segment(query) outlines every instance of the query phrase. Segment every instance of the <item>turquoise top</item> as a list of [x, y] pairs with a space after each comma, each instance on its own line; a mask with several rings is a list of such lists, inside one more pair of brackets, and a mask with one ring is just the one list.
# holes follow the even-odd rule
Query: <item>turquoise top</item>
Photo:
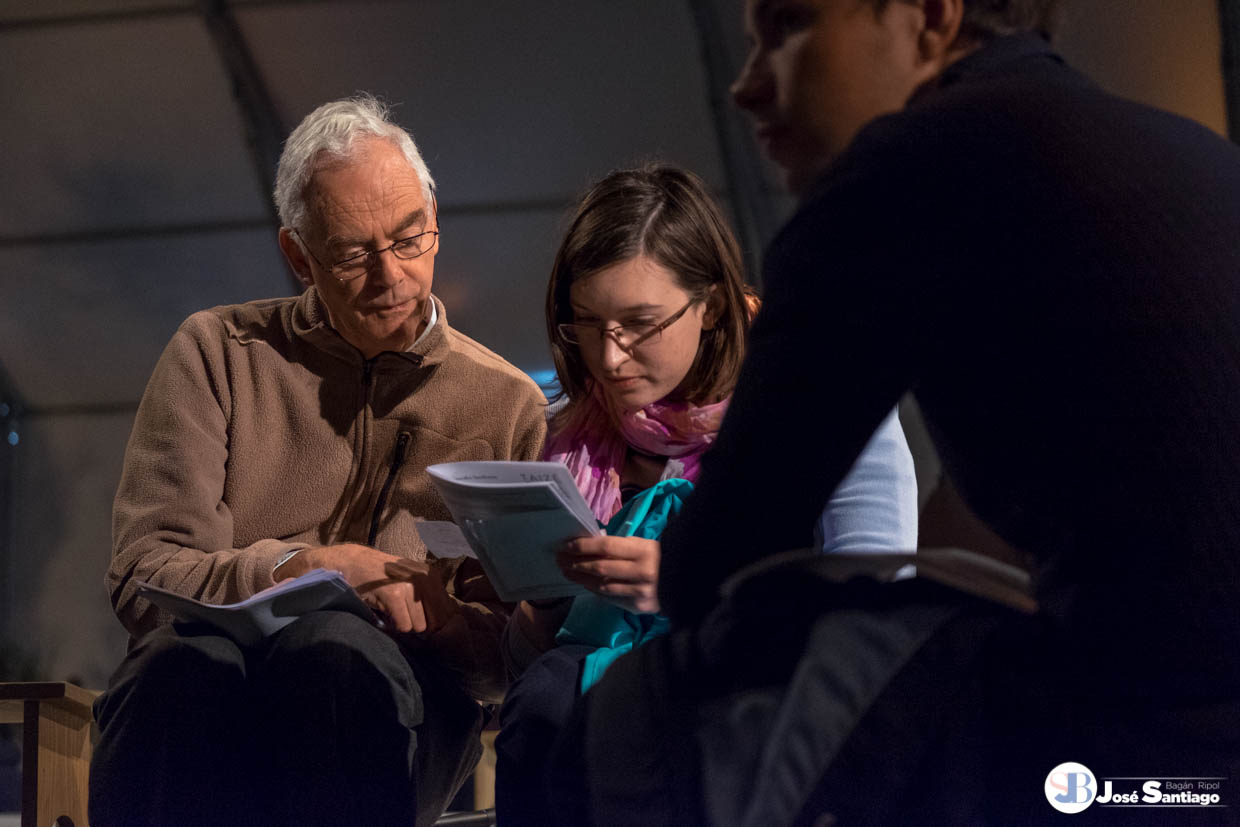
[[[815, 528], [816, 543], [824, 552], [913, 551], [917, 545], [917, 487], [912, 460], [897, 413], [893, 410], [878, 428], [824, 508]], [[581, 684], [583, 692], [593, 685], [616, 658], [668, 629], [668, 620], [661, 615], [630, 613], [592, 594], [575, 597], [570, 613], [556, 638], [558, 643], [577, 643], [599, 647], [585, 661]], [[668, 479], [634, 496], [606, 526], [607, 534], [659, 539], [670, 519], [677, 514], [694, 485], [685, 479]]]
[[[584, 661], [580, 692], [586, 692], [601, 676], [614, 660], [653, 637], [666, 633], [669, 627], [667, 618], [657, 614], [629, 612], [592, 593], [575, 597], [569, 613], [555, 640], [559, 644], [584, 644], [597, 647]], [[659, 539], [669, 520], [678, 513], [694, 486], [689, 480], [672, 478], [662, 481], [632, 497], [605, 527], [606, 533], [615, 536], [634, 536], [649, 539]]]

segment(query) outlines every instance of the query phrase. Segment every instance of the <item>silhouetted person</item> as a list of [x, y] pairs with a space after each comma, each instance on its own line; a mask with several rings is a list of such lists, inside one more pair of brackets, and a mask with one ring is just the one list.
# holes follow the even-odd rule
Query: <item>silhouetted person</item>
[[[1197, 124], [1105, 93], [1064, 64], [1046, 42], [1052, 0], [749, 0], [746, 16], [751, 50], [733, 95], [754, 116], [758, 136], [801, 197], [801, 206], [765, 256], [765, 297], [734, 398], [692, 498], [664, 536], [658, 597], [674, 632], [617, 662], [594, 690], [569, 739], [590, 781], [576, 802], [598, 823], [812, 823], [830, 813], [841, 823], [1037, 823], [1056, 815], [1042, 792], [1048, 774], [1060, 762], [1080, 761], [1098, 776], [1237, 775], [1240, 750], [1240, 355], [1240, 150]], [[968, 504], [996, 534], [1033, 559], [1039, 614], [1028, 618], [930, 583], [819, 582], [808, 569], [756, 578], [723, 601], [720, 584], [744, 565], [811, 544], [813, 519], [886, 411], [909, 389], [915, 393], [947, 469]]]

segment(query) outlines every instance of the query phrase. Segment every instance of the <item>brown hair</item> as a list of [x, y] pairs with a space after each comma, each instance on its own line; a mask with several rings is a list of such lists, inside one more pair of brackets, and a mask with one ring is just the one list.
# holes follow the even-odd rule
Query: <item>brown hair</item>
[[[1059, 24], [1062, 0], [965, 0], [960, 35], [973, 41], [984, 42], [999, 36], [1024, 32], [1036, 32], [1049, 41], [1053, 38]], [[881, 12], [892, 0], [869, 0], [877, 12]]]
[[739, 246], [720, 208], [709, 195], [703, 182], [690, 172], [665, 164], [613, 172], [594, 184], [579, 200], [571, 223], [555, 257], [546, 296], [546, 323], [561, 395], [570, 400], [553, 421], [553, 427], [571, 417], [573, 408], [590, 394], [594, 383], [577, 346], [565, 340], [557, 326], [573, 320], [569, 296], [572, 283], [608, 267], [644, 254], [676, 275], [679, 286], [696, 299], [706, 300], [714, 287], [721, 311], [712, 328], [703, 331], [696, 358], [682, 385], [686, 402], [714, 401], [728, 394], [735, 385], [744, 354], [745, 336], [756, 297], [744, 284], [742, 259]]

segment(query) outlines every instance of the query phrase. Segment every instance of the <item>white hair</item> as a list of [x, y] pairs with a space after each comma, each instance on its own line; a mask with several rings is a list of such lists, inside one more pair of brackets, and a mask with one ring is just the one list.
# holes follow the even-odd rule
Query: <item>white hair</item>
[[408, 132], [391, 121], [388, 106], [369, 93], [360, 93], [352, 97], [323, 104], [306, 116], [287, 138], [277, 168], [274, 199], [282, 226], [304, 230], [308, 210], [305, 195], [310, 180], [323, 161], [341, 161], [353, 158], [358, 138], [377, 137], [391, 142], [400, 149], [419, 178], [426, 203], [430, 204], [434, 181], [413, 139]]

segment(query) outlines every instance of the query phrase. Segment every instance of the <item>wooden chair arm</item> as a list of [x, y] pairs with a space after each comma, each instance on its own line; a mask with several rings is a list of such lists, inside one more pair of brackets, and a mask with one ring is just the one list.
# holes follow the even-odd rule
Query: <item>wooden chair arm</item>
[[0, 723], [21, 723], [23, 727], [23, 755], [21, 827], [56, 825], [60, 827], [87, 827], [87, 804], [88, 778], [91, 750], [92, 706], [96, 693], [66, 682], [32, 682], [28, 683], [0, 683]]

